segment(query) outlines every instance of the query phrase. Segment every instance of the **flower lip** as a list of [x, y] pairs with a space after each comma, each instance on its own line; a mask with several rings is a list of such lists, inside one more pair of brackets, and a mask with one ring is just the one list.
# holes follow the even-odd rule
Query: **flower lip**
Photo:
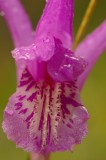
[[[74, 144], [80, 143], [82, 139], [87, 133], [87, 127], [86, 122], [88, 118], [88, 113], [84, 108], [81, 102], [78, 89], [76, 85], [75, 79], [81, 74], [83, 64], [81, 59], [74, 56], [74, 53], [67, 49], [71, 45], [72, 41], [72, 37], [70, 36], [72, 32], [72, 18], [70, 22], [69, 19], [72, 17], [73, 5], [70, 4], [74, 1], [72, 0], [63, 1], [62, 0], [58, 0], [54, 1], [50, 1], [54, 3], [50, 3], [51, 9], [57, 7], [57, 12], [55, 12], [52, 9], [50, 16], [49, 15], [49, 10], [43, 14], [48, 16], [48, 18], [44, 16], [41, 24], [36, 33], [35, 38], [32, 45], [25, 47], [17, 48], [11, 52], [16, 61], [18, 67], [21, 71], [20, 77], [16, 92], [12, 95], [6, 108], [5, 113], [3, 125], [4, 130], [7, 134], [9, 138], [16, 142], [17, 146], [23, 148], [28, 151], [33, 152], [46, 152], [70, 150]], [[48, 83], [46, 78], [48, 78], [48, 73], [52, 83]], [[58, 80], [53, 76], [55, 71], [58, 75]], [[51, 24], [49, 23], [51, 19], [51, 15], [53, 15], [53, 20], [52, 18]], [[58, 16], [54, 16], [56, 15], [58, 11]], [[64, 20], [61, 21], [62, 16]], [[65, 10], [63, 15], [63, 9]], [[52, 27], [53, 29], [53, 35], [52, 32]], [[71, 12], [69, 14], [70, 8]], [[61, 132], [64, 130], [66, 132]], [[48, 24], [52, 26], [46, 25]], [[52, 71], [51, 69], [55, 69]]]
[[81, 102], [78, 89], [76, 85], [76, 81], [60, 83], [61, 82], [53, 82], [51, 86], [43, 81], [36, 82], [26, 68], [23, 73], [16, 91], [11, 97], [7, 106], [5, 110], [3, 126], [4, 131], [7, 133], [8, 138], [16, 142], [17, 147], [21, 147], [27, 151], [34, 152], [42, 152], [46, 153], [49, 152], [69, 150], [72, 149], [73, 145], [81, 143], [82, 138], [84, 138], [87, 133], [87, 127], [86, 122], [88, 119], [88, 114]]

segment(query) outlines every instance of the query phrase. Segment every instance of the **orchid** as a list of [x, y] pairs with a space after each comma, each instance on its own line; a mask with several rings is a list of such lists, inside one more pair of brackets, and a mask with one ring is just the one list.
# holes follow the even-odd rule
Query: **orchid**
[[75, 51], [72, 50], [73, 40], [73, 33], [72, 29], [74, 8], [73, 4], [75, 0], [47, 0], [43, 13], [36, 29], [35, 36], [29, 20], [24, 10], [18, 0], [0, 0], [0, 8], [5, 14], [5, 18], [10, 28], [13, 39], [14, 40], [15, 48], [12, 52], [14, 58], [17, 66], [17, 72], [18, 82], [16, 92], [11, 96], [4, 112], [3, 130], [7, 134], [8, 138], [16, 142], [17, 147], [20, 147], [29, 152], [42, 153], [47, 153], [61, 151], [72, 150], [74, 145], [81, 143], [81, 140], [87, 135], [87, 125], [86, 123], [89, 117], [88, 113], [81, 101], [80, 96], [80, 91], [89, 73], [99, 56], [106, 47], [106, 20], [82, 42], [78, 46]]

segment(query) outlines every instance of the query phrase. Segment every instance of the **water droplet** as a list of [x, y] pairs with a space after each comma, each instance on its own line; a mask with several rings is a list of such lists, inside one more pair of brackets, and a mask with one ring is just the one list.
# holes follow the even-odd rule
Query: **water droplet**
[[65, 54], [65, 57], [68, 58], [69, 58], [69, 55]]
[[58, 74], [57, 72], [54, 73], [56, 77]]
[[[70, 68], [71, 66], [71, 64], [68, 64], [63, 66], [66, 68]], [[61, 66], [61, 68], [62, 68], [62, 67]]]

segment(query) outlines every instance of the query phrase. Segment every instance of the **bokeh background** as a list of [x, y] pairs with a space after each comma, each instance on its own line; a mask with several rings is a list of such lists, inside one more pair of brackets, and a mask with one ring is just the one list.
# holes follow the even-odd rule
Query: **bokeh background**
[[[81, 145], [76, 146], [73, 153], [69, 152], [59, 153], [53, 153], [51, 159], [52, 160], [98, 160], [103, 159], [101, 160], [106, 160], [106, 51], [101, 56], [98, 61], [94, 67], [87, 80], [82, 92], [82, 98], [88, 110], [90, 115], [90, 119], [88, 123], [89, 131], [88, 135], [83, 141]], [[15, 91], [16, 81], [16, 70], [14, 62], [10, 52], [13, 48], [13, 44], [11, 39], [10, 34], [5, 22], [1, 16], [0, 18], [0, 127], [2, 122], [3, 118], [3, 111], [8, 101], [9, 96]], [[29, 154], [20, 149], [16, 149], [14, 142], [7, 140], [6, 136], [3, 132], [1, 126], [0, 128], [0, 160], [27, 160], [28, 155]], [[29, 15], [34, 27], [36, 26], [43, 9], [45, 3], [44, 0], [21, 0], [27, 11]], [[102, 22], [106, 17], [106, 0], [98, 0], [98, 3], [93, 14], [89, 24], [85, 33], [83, 37], [84, 37]], [[85, 11], [90, 0], [75, 0], [75, 6], [74, 29], [74, 33], [75, 35]]]

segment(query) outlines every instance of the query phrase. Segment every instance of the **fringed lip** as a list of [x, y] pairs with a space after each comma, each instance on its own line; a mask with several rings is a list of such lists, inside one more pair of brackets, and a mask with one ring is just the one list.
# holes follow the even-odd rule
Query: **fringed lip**
[[6, 108], [4, 114], [3, 128], [6, 133], [8, 138], [16, 142], [17, 146], [31, 152], [43, 152], [47, 153], [48, 152], [61, 151], [70, 150], [73, 145], [80, 143], [82, 139], [87, 133], [87, 127], [86, 122], [89, 116], [86, 110], [82, 104], [80, 100], [79, 92], [75, 82], [66, 82], [62, 83], [58, 82], [54, 82], [50, 85], [43, 81], [36, 82], [28, 71], [29, 70], [25, 70], [22, 75], [19, 84], [15, 93], [10, 98]]

